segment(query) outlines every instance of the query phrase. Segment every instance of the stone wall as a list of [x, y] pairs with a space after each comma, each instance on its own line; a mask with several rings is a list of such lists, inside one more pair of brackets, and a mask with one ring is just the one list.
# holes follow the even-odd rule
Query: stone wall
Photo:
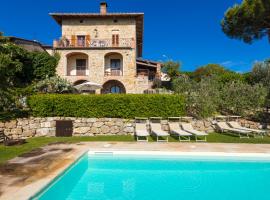
[[24, 118], [10, 121], [6, 122], [0, 122], [0, 130], [4, 130], [4, 132], [8, 137], [16, 139], [19, 138], [25, 138], [45, 136], [55, 136], [56, 128], [56, 120], [73, 120], [73, 136], [83, 136], [106, 135], [126, 135], [134, 133], [133, 120], [124, 119], [102, 118], [98, 119], [94, 118], [79, 118], [57, 117], [49, 117], [47, 118]]
[[[73, 120], [73, 136], [84, 136], [107, 135], [134, 135], [134, 120], [127, 119], [107, 118], [82, 118], [60, 117], [36, 118], [30, 117], [32, 118], [22, 118], [6, 122], [0, 122], [0, 130], [4, 130], [4, 133], [9, 137], [14, 139], [21, 138], [25, 138], [45, 136], [55, 136], [56, 128], [56, 120]], [[194, 128], [198, 130], [208, 132], [206, 133], [214, 132], [215, 126], [215, 122], [211, 118], [206, 120], [192, 120], [191, 122]], [[256, 129], [263, 127], [258, 123], [246, 120], [239, 120], [242, 126]], [[166, 131], [168, 131], [168, 124], [167, 120], [162, 120], [162, 128]]]

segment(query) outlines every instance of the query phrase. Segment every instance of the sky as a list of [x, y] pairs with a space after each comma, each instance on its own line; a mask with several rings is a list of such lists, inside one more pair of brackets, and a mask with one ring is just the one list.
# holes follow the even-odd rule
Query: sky
[[[239, 72], [246, 72], [251, 70], [254, 62], [261, 61], [270, 57], [270, 44], [267, 38], [257, 41], [250, 45], [238, 40], [228, 38], [221, 30], [220, 22], [224, 15], [224, 12], [230, 7], [242, 0], [139, 0], [107, 0], [109, 12], [145, 12], [144, 27], [144, 35], [143, 58], [159, 61], [165, 61], [169, 59], [181, 62], [181, 71], [191, 71], [203, 65], [210, 63], [222, 64], [227, 68]], [[51, 12], [99, 12], [99, 5], [100, 1], [96, 0], [2, 0], [0, 10], [0, 30], [7, 36], [15, 36], [24, 38], [37, 40], [44, 44], [51, 45], [53, 40], [59, 38], [61, 34], [60, 26], [47, 14]]]

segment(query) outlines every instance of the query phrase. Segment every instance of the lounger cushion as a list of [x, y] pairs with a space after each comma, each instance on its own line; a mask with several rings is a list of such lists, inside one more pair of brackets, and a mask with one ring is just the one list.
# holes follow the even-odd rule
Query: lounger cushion
[[201, 131], [200, 131], [193, 129], [192, 125], [189, 123], [183, 123], [182, 126], [183, 130], [195, 135], [200, 136], [207, 136], [208, 134]]
[[230, 131], [240, 133], [245, 133], [243, 134], [249, 133], [252, 131], [248, 131], [234, 128], [229, 127], [225, 122], [218, 122], [217, 125], [221, 130]]
[[153, 133], [158, 136], [169, 136], [169, 135], [166, 131], [162, 130], [161, 125], [160, 123], [152, 123], [150, 124], [152, 133]]
[[169, 130], [172, 132], [170, 133], [176, 134], [180, 136], [191, 136], [192, 134], [183, 130], [179, 129], [180, 130], [171, 130], [173, 129]]
[[265, 131], [263, 130], [256, 129], [252, 129], [244, 127], [243, 127], [237, 122], [231, 121], [233, 122], [228, 122], [229, 125], [233, 128], [239, 129], [242, 130], [249, 131], [257, 133], [265, 133]]
[[136, 130], [135, 132], [136, 136], [149, 136], [149, 135], [148, 131], [142, 130]]
[[151, 132], [158, 136], [168, 136], [170, 135], [166, 132], [162, 130], [163, 131], [158, 130], [160, 131], [151, 130], [153, 131]]

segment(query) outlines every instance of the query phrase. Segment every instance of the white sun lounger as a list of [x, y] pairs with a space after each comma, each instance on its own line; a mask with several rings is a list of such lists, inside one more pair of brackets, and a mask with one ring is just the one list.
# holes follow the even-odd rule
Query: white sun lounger
[[177, 135], [179, 137], [179, 141], [190, 141], [190, 136], [192, 136], [192, 134], [180, 128], [179, 123], [180, 122], [168, 122], [169, 128], [171, 135]]
[[[147, 141], [148, 143], [148, 136], [150, 135], [148, 131], [147, 130], [147, 123], [140, 123], [136, 122], [135, 125], [135, 130], [136, 140], [139, 141]], [[146, 139], [143, 139], [144, 138]]]
[[249, 133], [250, 135], [251, 131], [242, 130], [234, 128], [232, 128], [225, 122], [217, 122], [216, 124], [219, 129], [223, 132], [230, 132], [238, 134], [240, 138], [249, 138]]
[[[206, 138], [208, 134], [204, 132], [196, 130], [192, 127], [191, 123], [181, 123], [181, 126], [183, 130], [194, 135], [195, 136], [195, 140], [199, 142], [207, 141], [207, 138]], [[200, 139], [201, 136], [204, 139]]]
[[[157, 142], [161, 141], [165, 141], [168, 142], [168, 138], [169, 134], [166, 131], [162, 130], [161, 125], [160, 123], [150, 123], [151, 131], [151, 133], [155, 135], [157, 139]], [[164, 137], [167, 139], [161, 139], [159, 138], [163, 138]]]
[[252, 135], [255, 137], [259, 137], [263, 138], [263, 136], [266, 132], [267, 131], [257, 129], [253, 129], [244, 127], [239, 124], [239, 123], [235, 121], [232, 121], [228, 122], [229, 126], [233, 128], [242, 130], [247, 131], [249, 131], [255, 134]]

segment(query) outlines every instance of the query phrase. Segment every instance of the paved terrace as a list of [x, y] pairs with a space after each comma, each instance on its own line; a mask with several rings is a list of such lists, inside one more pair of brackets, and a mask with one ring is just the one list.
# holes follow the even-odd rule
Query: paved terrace
[[124, 142], [84, 142], [86, 143], [68, 144], [63, 144], [61, 143], [48, 145], [42, 148], [40, 148], [13, 159], [4, 165], [0, 166], [0, 200], [24, 200], [32, 196], [45, 186], [68, 167], [72, 163], [89, 150], [106, 151], [119, 151], [123, 150], [136, 151], [157, 151], [180, 152], [207, 152], [234, 153], [261, 153], [270, 154], [270, 144], [234, 144], [184, 143], [146, 143]]

